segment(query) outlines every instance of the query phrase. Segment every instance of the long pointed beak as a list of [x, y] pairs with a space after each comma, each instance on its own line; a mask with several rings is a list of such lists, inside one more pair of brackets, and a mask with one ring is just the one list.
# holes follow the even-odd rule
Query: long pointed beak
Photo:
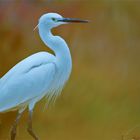
[[89, 21], [88, 20], [84, 20], [76, 18], [64, 18], [56, 20], [59, 22], [59, 21], [62, 22], [69, 22], [82, 23], [88, 23]]

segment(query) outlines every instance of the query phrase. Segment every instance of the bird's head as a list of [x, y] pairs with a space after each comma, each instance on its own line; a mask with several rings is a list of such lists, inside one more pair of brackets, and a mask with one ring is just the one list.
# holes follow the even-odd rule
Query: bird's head
[[64, 24], [73, 22], [80, 23], [87, 23], [88, 21], [87, 20], [83, 20], [75, 18], [65, 18], [60, 15], [56, 13], [49, 13], [45, 14], [40, 17], [38, 25], [41, 25], [45, 27], [50, 28], [50, 29], [58, 26]]

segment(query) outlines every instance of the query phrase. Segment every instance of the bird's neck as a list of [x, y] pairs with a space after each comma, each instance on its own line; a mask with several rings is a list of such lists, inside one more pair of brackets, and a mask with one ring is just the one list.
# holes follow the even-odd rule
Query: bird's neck
[[66, 61], [67, 63], [70, 62], [71, 64], [71, 58], [70, 51], [65, 41], [61, 37], [57, 36], [55, 36], [52, 34], [50, 29], [39, 27], [39, 33], [42, 40], [52, 51], [53, 49], [53, 53], [54, 52], [57, 59], [61, 61]]

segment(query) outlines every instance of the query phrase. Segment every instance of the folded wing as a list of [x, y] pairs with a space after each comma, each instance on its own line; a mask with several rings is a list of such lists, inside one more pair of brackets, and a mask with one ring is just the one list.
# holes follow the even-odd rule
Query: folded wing
[[[29, 60], [31, 58], [24, 60], [18, 64], [6, 74], [6, 76], [1, 79], [0, 84], [0, 112], [3, 112], [11, 109], [21, 107], [19, 106], [26, 103], [28, 104], [32, 99], [37, 98], [42, 96], [43, 94], [48, 92], [55, 77], [56, 69], [55, 63], [53, 61], [51, 62], [50, 56], [49, 56], [45, 54], [47, 56], [43, 56], [44, 54], [38, 54], [40, 57], [39, 56], [37, 60], [37, 56], [29, 56], [32, 57], [33, 62], [31, 63], [26, 60]], [[44, 61], [44, 57], [47, 57], [48, 57], [48, 60], [49, 61]], [[35, 61], [33, 61], [34, 58]]]

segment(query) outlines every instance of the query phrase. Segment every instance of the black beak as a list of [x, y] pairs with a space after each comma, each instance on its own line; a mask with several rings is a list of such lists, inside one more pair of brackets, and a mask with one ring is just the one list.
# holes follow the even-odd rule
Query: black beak
[[67, 22], [70, 23], [68, 22], [81, 23], [88, 23], [90, 21], [86, 20], [83, 20], [75, 18], [64, 18], [56, 20], [59, 22]]

